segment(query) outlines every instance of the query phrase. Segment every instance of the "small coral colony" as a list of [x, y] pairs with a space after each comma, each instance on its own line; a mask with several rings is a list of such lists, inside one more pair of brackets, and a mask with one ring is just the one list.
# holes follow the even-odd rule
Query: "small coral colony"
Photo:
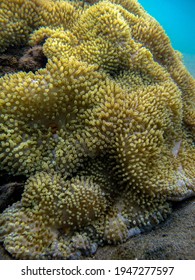
[[195, 195], [195, 149], [194, 145], [195, 129], [195, 82], [183, 64], [181, 55], [173, 49], [169, 39], [158, 22], [148, 14], [136, 0], [118, 0], [102, 1], [92, 4], [87, 3], [51, 0], [0, 0], [0, 50], [5, 53], [10, 47], [30, 46], [32, 52], [38, 47], [45, 59], [45, 65], [34, 71], [18, 71], [6, 74], [0, 78], [0, 169], [10, 176], [23, 175], [26, 179], [21, 199], [3, 211], [0, 217], [0, 239], [4, 247], [15, 259], [74, 259], [84, 255], [94, 254], [98, 245], [123, 243], [131, 236], [154, 226], [165, 219], [171, 211], [171, 203]]

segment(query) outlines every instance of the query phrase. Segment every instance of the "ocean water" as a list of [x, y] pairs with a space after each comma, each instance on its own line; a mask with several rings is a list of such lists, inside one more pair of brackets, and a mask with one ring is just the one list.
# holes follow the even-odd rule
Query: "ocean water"
[[164, 28], [171, 41], [173, 48], [179, 51], [183, 54], [184, 58], [184, 62], [186, 66], [193, 76], [195, 77], [195, 0], [138, 0], [139, 2], [149, 14], [153, 16]]

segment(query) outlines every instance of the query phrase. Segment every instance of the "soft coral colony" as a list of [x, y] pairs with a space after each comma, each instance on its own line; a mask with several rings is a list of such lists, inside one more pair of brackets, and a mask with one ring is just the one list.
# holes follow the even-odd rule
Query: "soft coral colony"
[[22, 174], [27, 178], [21, 200], [4, 210], [0, 218], [0, 238], [6, 249], [15, 259], [42, 259], [77, 258], [81, 254], [94, 253], [98, 244], [125, 242], [130, 236], [158, 223], [167, 217], [171, 210], [171, 201], [184, 199], [195, 194], [195, 151], [193, 142], [195, 134], [194, 126], [195, 116], [194, 104], [195, 94], [195, 82], [183, 65], [179, 54], [172, 48], [169, 40], [162, 28], [139, 4], [136, 0], [122, 0], [102, 1], [93, 5], [85, 4], [84, 9], [79, 2], [40, 0], [2, 0], [0, 4], [0, 46], [3, 51], [12, 46], [29, 45], [33, 46], [41, 45], [47, 61], [46, 66], [34, 72], [19, 72], [3, 76], [0, 80], [0, 168], [10, 174]]

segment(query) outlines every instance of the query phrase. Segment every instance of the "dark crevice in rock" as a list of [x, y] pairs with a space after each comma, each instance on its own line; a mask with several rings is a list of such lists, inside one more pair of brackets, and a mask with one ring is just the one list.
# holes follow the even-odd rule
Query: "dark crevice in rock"
[[43, 51], [43, 47], [40, 45], [36, 45], [38, 46], [30, 47], [10, 48], [4, 53], [0, 54], [0, 77], [1, 77], [6, 74], [12, 74], [17, 72], [20, 71], [30, 72], [31, 70], [34, 74], [34, 72], [41, 68], [45, 68], [47, 62], [47, 58], [44, 54]]

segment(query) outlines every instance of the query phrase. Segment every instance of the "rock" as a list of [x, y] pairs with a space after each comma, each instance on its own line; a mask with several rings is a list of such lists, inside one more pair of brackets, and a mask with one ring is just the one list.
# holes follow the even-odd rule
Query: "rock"
[[6, 208], [11, 205], [18, 200], [21, 196], [23, 189], [23, 183], [15, 182], [11, 182], [0, 186], [0, 212], [1, 212]]

